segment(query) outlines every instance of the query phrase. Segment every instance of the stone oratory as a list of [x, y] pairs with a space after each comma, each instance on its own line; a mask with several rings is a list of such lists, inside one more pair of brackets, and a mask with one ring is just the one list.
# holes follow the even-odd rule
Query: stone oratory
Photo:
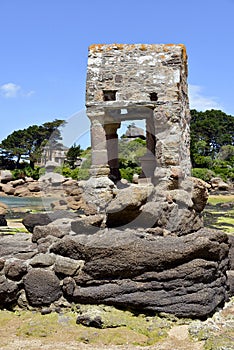
[[87, 114], [91, 122], [92, 165], [91, 175], [95, 177], [104, 175], [108, 175], [116, 181], [120, 179], [118, 164], [118, 139], [117, 130], [123, 121], [139, 120], [144, 119], [146, 123], [146, 130], [147, 150], [145, 156], [141, 158], [142, 174], [141, 178], [145, 178], [155, 183], [177, 176], [183, 178], [190, 174], [189, 131], [190, 115], [188, 101], [187, 76], [187, 57], [184, 45], [166, 44], [141, 44], [131, 45], [112, 44], [108, 45], [93, 45], [89, 47], [86, 100]]

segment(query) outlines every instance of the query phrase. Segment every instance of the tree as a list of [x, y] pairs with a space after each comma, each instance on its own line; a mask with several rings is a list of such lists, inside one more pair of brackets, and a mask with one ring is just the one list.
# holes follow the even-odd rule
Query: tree
[[70, 147], [68, 151], [66, 156], [67, 158], [67, 162], [72, 170], [73, 169], [75, 168], [75, 163], [77, 159], [80, 155], [82, 151], [80, 147], [80, 145], [78, 145], [74, 144], [74, 145]]
[[43, 148], [47, 142], [51, 143], [54, 146], [58, 144], [61, 137], [58, 127], [62, 125], [65, 121], [56, 119], [52, 122], [45, 123], [41, 126], [33, 125], [25, 129], [15, 131], [2, 141], [0, 145], [5, 158], [12, 161], [16, 157], [16, 168], [19, 168], [19, 164], [22, 159], [30, 161], [30, 166], [34, 169], [34, 164], [40, 159]]
[[[226, 114], [219, 110], [208, 110], [204, 112], [199, 112], [193, 109], [191, 112], [191, 158], [193, 166], [194, 167], [204, 166], [201, 157], [208, 157], [205, 162], [211, 159], [212, 161], [216, 157], [220, 150], [222, 146], [227, 145], [234, 145], [234, 117]], [[200, 164], [196, 161], [199, 159]]]
[[218, 159], [229, 162], [234, 168], [234, 146], [230, 145], [225, 145], [223, 146], [222, 146], [217, 156], [217, 160]]

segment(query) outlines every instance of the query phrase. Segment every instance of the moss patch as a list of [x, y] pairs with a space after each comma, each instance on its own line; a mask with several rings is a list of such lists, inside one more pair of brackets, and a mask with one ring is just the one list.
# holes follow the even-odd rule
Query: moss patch
[[233, 202], [234, 200], [234, 195], [210, 195], [208, 199], [208, 203], [212, 205], [215, 205], [219, 203], [224, 203]]
[[234, 207], [232, 204], [234, 201], [234, 196], [232, 195], [222, 196], [210, 196], [206, 207], [204, 211], [204, 222], [206, 227], [214, 228], [219, 229], [225, 232], [230, 234], [234, 233]]
[[[118, 310], [112, 307], [100, 306], [82, 306], [76, 311], [67, 311], [62, 314], [52, 313], [46, 315], [42, 315], [38, 312], [26, 311], [19, 311], [15, 312], [5, 311], [0, 311], [0, 346], [6, 343], [6, 339], [12, 336], [22, 339], [41, 339], [44, 343], [74, 341], [81, 343], [91, 344], [100, 346], [105, 345], [120, 345], [127, 344], [144, 346], [154, 344], [167, 336], [167, 332], [171, 327], [173, 323], [165, 319], [157, 317], [147, 317], [143, 315], [136, 316], [130, 312]], [[96, 315], [101, 315], [103, 322], [103, 329], [98, 329], [75, 324], [79, 312], [83, 314], [86, 312], [91, 312]]]

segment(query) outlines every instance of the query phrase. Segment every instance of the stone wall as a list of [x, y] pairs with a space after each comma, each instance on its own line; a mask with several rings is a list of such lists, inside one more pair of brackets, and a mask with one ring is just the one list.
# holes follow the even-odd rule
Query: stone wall
[[[93, 166], [96, 170], [100, 166], [104, 167], [109, 161], [108, 148], [115, 148], [109, 140], [105, 125], [109, 124], [113, 125], [112, 130], [117, 129], [122, 120], [146, 119], [146, 127], [148, 134], [155, 136], [155, 144], [148, 142], [148, 149], [155, 157], [155, 176], [158, 181], [170, 177], [171, 173], [176, 172], [182, 177], [190, 174], [189, 139], [189, 123], [190, 117], [187, 92], [187, 57], [185, 47], [181, 45], [124, 45], [115, 44], [111, 45], [92, 45], [89, 49], [86, 102], [87, 112], [92, 124], [91, 128], [93, 156]], [[118, 156], [118, 152], [114, 151], [112, 155]]]

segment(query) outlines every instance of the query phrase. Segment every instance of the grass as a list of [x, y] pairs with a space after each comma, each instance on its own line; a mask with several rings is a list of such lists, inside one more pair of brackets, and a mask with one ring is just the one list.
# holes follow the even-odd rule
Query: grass
[[226, 207], [225, 206], [221, 206], [222, 204], [226, 204], [234, 202], [234, 195], [218, 195], [214, 196], [210, 196], [208, 200], [208, 203], [204, 211], [204, 222], [206, 227], [214, 228], [219, 229], [229, 234], [234, 234], [234, 206], [231, 205]]
[[233, 202], [234, 200], [234, 195], [210, 195], [208, 199], [208, 204], [213, 205], [215, 205], [221, 203], [226, 203]]
[[[42, 315], [38, 312], [26, 311], [17, 311], [13, 312], [2, 310], [0, 312], [0, 347], [6, 343], [6, 337], [17, 337], [21, 339], [43, 339], [43, 343], [62, 342], [74, 341], [78, 343], [83, 343], [101, 346], [104, 345], [120, 345], [127, 344], [144, 346], [154, 344], [167, 336], [167, 332], [173, 324], [171, 321], [157, 317], [147, 317], [143, 315], [136, 316], [130, 312], [126, 311], [118, 310], [112, 307], [104, 306], [90, 306], [84, 305], [75, 311], [66, 311], [60, 314], [54, 312], [47, 315]], [[98, 329], [76, 324], [76, 318], [80, 312], [84, 313], [88, 311], [90, 307], [92, 313], [100, 315], [104, 323], [103, 329]]]

